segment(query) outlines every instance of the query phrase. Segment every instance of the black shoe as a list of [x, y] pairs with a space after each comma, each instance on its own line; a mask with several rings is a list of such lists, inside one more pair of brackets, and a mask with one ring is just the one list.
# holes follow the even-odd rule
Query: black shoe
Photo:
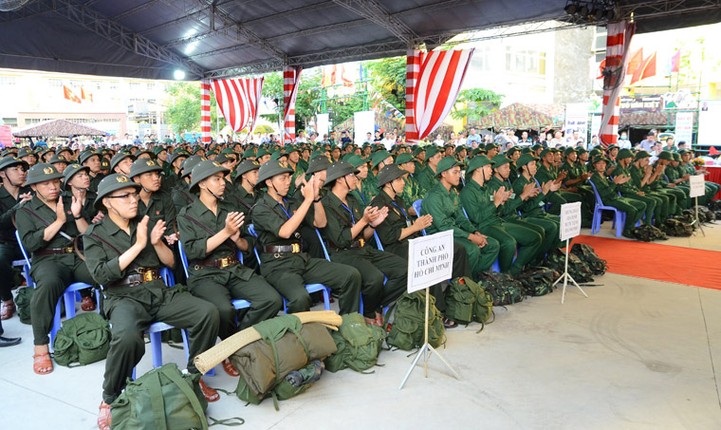
[[21, 342], [21, 338], [20, 337], [16, 338], [9, 338], [1, 336], [0, 337], [0, 347], [7, 347], [16, 345], [20, 343]]

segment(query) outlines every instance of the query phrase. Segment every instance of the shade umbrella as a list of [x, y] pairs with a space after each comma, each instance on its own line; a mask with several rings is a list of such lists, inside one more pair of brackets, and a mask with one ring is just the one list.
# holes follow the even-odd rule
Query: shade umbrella
[[13, 135], [17, 137], [36, 137], [40, 136], [49, 137], [68, 137], [81, 135], [84, 136], [103, 136], [107, 134], [104, 131], [80, 124], [61, 119], [56, 119], [39, 123], [13, 132]]

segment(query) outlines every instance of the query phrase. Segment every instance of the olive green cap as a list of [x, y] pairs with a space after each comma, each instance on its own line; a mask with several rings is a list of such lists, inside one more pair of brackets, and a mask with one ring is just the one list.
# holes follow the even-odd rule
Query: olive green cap
[[67, 188], [69, 182], [75, 174], [83, 170], [89, 172], [90, 170], [89, 166], [85, 166], [75, 163], [68, 165], [63, 172], [63, 188]]
[[94, 204], [95, 208], [98, 209], [102, 207], [102, 199], [117, 190], [128, 188], [140, 189], [141, 185], [134, 182], [129, 178], [126, 175], [114, 173], [107, 176], [101, 180], [98, 186], [97, 195]]
[[262, 147], [260, 148], [259, 148], [257, 152], [256, 157], [259, 158], [266, 155], [270, 155], [271, 153], [266, 148]]
[[437, 167], [436, 176], [440, 176], [442, 172], [446, 171], [460, 164], [458, 162], [454, 157], [448, 156], [446, 157], [445, 157], [439, 162]]
[[499, 147], [494, 143], [487, 143], [485, 146], [486, 151], [493, 150], [491, 149], [496, 149]]
[[372, 168], [376, 168], [380, 163], [389, 157], [393, 157], [392, 156], [387, 150], [380, 150], [378, 151], [377, 151], [371, 155], [371, 164]]
[[658, 157], [661, 160], [666, 160], [671, 161], [673, 158], [671, 152], [664, 150], [663, 152], [662, 150]]
[[195, 166], [202, 161], [207, 160], [204, 156], [193, 155], [184, 160], [181, 166], [182, 171], [181, 178], [184, 178], [192, 174], [192, 171]]
[[686, 149], [682, 149], [677, 152], [681, 155], [684, 155], [692, 152]]
[[641, 160], [639, 159], [646, 158], [650, 158], [650, 154], [647, 152], [643, 150], [641, 150], [635, 154], [634, 161]]
[[461, 151], [466, 150], [467, 152], [467, 148], [465, 146], [461, 145], [460, 145], [456, 147], [455, 146], [454, 153], [457, 154], [461, 152]]
[[0, 172], [6, 168], [17, 165], [24, 165], [27, 170], [29, 167], [28, 163], [18, 157], [10, 156], [5, 156], [0, 159]]
[[144, 173], [155, 171], [163, 171], [162, 167], [156, 162], [154, 160], [145, 158], [141, 158], [134, 161], [131, 167], [129, 176], [131, 179], [135, 177]]
[[426, 160], [427, 160], [436, 155], [439, 151], [438, 147], [434, 145], [428, 145], [424, 147], [424, 148], [426, 152]]
[[161, 152], [166, 151], [167, 151], [165, 147], [161, 146], [154, 146], [152, 150], [155, 156], [159, 155]]
[[419, 145], [415, 147], [413, 151], [413, 156], [417, 156], [422, 152], [426, 152], [426, 148], [422, 146]]
[[239, 163], [236, 169], [235, 174], [236, 174], [235, 179], [238, 180], [242, 177], [242, 175], [246, 173], [254, 170], [258, 170], [260, 168], [260, 164], [254, 160], [246, 159]]
[[273, 178], [275, 176], [286, 173], [293, 173], [293, 170], [280, 164], [277, 160], [270, 160], [259, 167], [259, 174], [257, 183], [255, 187], [264, 186], [265, 180]]
[[576, 153], [578, 152], [576, 148], [574, 147], [568, 147], [563, 151], [564, 157], [566, 157], [572, 153]]
[[63, 178], [63, 175], [57, 171], [55, 167], [49, 164], [43, 163], [38, 163], [31, 167], [28, 171], [25, 185], [30, 185], [39, 183], [51, 180]]
[[542, 160], [547, 154], [552, 153], [552, 150], [549, 148], [544, 148], [541, 152], [539, 156]]
[[534, 156], [530, 153], [525, 153], [527, 154], [522, 154], [516, 161], [516, 167], [520, 169], [522, 167], [526, 165], [532, 161], [538, 161], [538, 158]]
[[592, 164], [594, 165], [601, 161], [608, 163], [610, 162], [610, 159], [605, 156], [602, 155], [594, 157]]
[[681, 161], [681, 155], [679, 153], [675, 152], [673, 154], [672, 152], [673, 160], [676, 161]]
[[326, 170], [331, 164], [327, 157], [323, 155], [317, 155], [309, 161], [308, 169], [306, 170], [306, 174], [313, 174], [320, 171]]
[[22, 158], [28, 156], [33, 156], [36, 158], [39, 156], [28, 147], [24, 147], [19, 150], [19, 151], [17, 155], [18, 158]]
[[633, 158], [633, 154], [630, 149], [626, 148], [622, 148], [618, 153], [616, 157], [617, 160], [619, 160], [627, 158]]
[[64, 155], [60, 155], [56, 154], [51, 158], [50, 163], [51, 164], [62, 163], [69, 164], [70, 162]]
[[256, 153], [253, 148], [249, 148], [243, 152], [243, 158], [256, 157]]
[[133, 160], [136, 158], [131, 154], [130, 153], [121, 151], [114, 155], [111, 160], [110, 165], [111, 170], [115, 170], [113, 169], [124, 159], [129, 157]]
[[362, 165], [367, 163], [367, 160], [366, 160], [355, 154], [349, 154], [351, 155], [347, 157], [343, 160], [349, 163], [353, 166], [353, 167], [358, 168]]
[[578, 155], [580, 155], [588, 152], [585, 148], [581, 147], [578, 147], [577, 150]]
[[410, 162], [412, 162], [414, 159], [412, 155], [408, 153], [404, 153], [402, 154], [401, 154], [396, 157], [395, 164], [398, 165], [404, 164]]
[[494, 167], [495, 168], [499, 167], [505, 164], [510, 164], [511, 160], [504, 155], [502, 154], [498, 154], [491, 159], [491, 161]]
[[471, 159], [466, 170], [466, 176], [468, 177], [474, 171], [486, 165], [491, 165], [492, 163], [490, 159], [484, 155], [479, 155]]
[[351, 164], [347, 162], [343, 161], [338, 162], [330, 165], [327, 170], [327, 175], [323, 186], [328, 186], [337, 179], [341, 177], [345, 176], [349, 174], [358, 172], [357, 168]]
[[191, 192], [195, 190], [200, 182], [218, 173], [228, 174], [229, 170], [216, 161], [210, 160], [202, 160], [192, 168], [192, 176], [189, 188]]
[[531, 150], [535, 152], [537, 150], [543, 148], [543, 145], [542, 145], [538, 143], [536, 144], [534, 144], [531, 148]]
[[508, 158], [516, 152], [520, 151], [520, 149], [518, 147], [514, 146], [506, 150], [505, 154]]
[[377, 179], [377, 187], [380, 188], [384, 185], [398, 178], [403, 176], [408, 173], [400, 168], [397, 164], [391, 164], [383, 167], [378, 174]]
[[82, 164], [89, 159], [94, 156], [98, 156], [99, 160], [101, 157], [101, 153], [89, 150], [80, 154], [78, 162]]
[[[177, 150], [172, 153], [169, 157], [168, 161], [172, 164], [175, 160], [181, 157], [183, 157], [187, 158], [191, 155], [186, 151], [181, 149], [182, 150]], [[112, 165], [112, 161], [111, 163], [111, 167], [115, 167]]]

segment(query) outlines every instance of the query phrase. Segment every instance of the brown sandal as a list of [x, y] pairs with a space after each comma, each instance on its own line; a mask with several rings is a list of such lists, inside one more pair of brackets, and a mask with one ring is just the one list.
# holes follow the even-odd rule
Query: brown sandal
[[225, 372], [229, 375], [233, 377], [237, 377], [239, 376], [239, 372], [238, 371], [233, 364], [229, 359], [225, 359], [222, 363], [222, 366]]
[[16, 307], [14, 301], [12, 299], [2, 302], [2, 308], [0, 312], [0, 319], [5, 320], [9, 319], [13, 317], [16, 311]]
[[99, 412], [97, 421], [98, 429], [101, 430], [110, 430], [111, 426], [111, 417], [112, 419], [111, 410], [111, 406], [105, 402], [103, 400], [99, 407]]
[[51, 373], [54, 369], [52, 361], [49, 352], [43, 352], [45, 353], [34, 354], [33, 357], [34, 361], [33, 366], [33, 371], [39, 375], [43, 375]]

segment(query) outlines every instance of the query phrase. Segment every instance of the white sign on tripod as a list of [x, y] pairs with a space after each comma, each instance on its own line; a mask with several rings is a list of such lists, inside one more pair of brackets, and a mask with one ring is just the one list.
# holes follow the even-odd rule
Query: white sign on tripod
[[581, 202], [574, 202], [561, 205], [560, 222], [560, 240], [565, 241], [580, 234], [581, 226]]
[[705, 182], [704, 175], [693, 175], [689, 177], [689, 185], [690, 189], [689, 190], [691, 198], [696, 197], [700, 197], [704, 196], [705, 192]]
[[453, 254], [454, 246], [453, 231], [449, 230], [409, 240], [408, 271], [407, 291], [411, 293], [448, 280], [452, 278]]

